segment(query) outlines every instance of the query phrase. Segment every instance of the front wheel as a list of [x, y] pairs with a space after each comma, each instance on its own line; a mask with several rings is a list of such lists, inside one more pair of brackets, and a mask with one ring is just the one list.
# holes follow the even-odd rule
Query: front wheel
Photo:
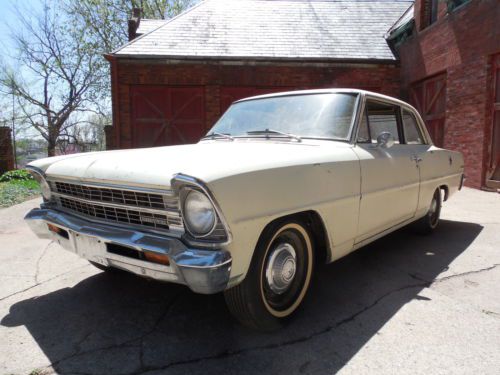
[[303, 300], [310, 284], [313, 268], [313, 243], [309, 232], [301, 221], [288, 220], [271, 224], [263, 233], [258, 243], [247, 275], [243, 282], [225, 292], [225, 299], [231, 313], [243, 324], [252, 328], [264, 331], [270, 331], [281, 327], [286, 320], [294, 313]]

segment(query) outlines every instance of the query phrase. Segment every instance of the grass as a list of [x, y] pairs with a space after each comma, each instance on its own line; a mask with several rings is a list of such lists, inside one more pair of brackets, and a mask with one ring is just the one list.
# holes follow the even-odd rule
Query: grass
[[31, 198], [34, 198], [41, 193], [40, 192], [39, 184], [34, 180], [13, 180], [6, 182], [0, 182], [0, 207], [8, 207], [22, 202]]

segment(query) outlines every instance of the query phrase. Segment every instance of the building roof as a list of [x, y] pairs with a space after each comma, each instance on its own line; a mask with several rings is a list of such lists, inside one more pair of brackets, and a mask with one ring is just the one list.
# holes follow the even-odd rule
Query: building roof
[[414, 18], [414, 5], [412, 4], [401, 16], [391, 27], [387, 32], [385, 36], [388, 40], [394, 37], [402, 31]]
[[262, 60], [368, 60], [393, 61], [397, 60], [383, 36], [394, 25], [413, 2], [412, 0], [205, 0], [187, 11], [125, 45], [112, 53], [116, 56], [133, 57], [190, 59], [239, 59]]
[[136, 31], [136, 35], [138, 36], [149, 33], [150, 32], [156, 29], [161, 26], [166, 25], [164, 24], [168, 21], [160, 19], [159, 19], [140, 19], [139, 25]]

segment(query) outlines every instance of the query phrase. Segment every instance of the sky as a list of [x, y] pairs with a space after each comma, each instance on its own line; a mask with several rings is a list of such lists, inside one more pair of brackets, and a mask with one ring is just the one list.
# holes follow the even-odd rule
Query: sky
[[[36, 9], [41, 7], [42, 1], [40, 0], [0, 0], [0, 46], [2, 51], [7, 50], [7, 54], [12, 54], [12, 45], [9, 38], [10, 32], [13, 29], [19, 28], [19, 24], [14, 10], [16, 6], [19, 7], [28, 7], [32, 9]], [[0, 54], [3, 56], [6, 54], [2, 53]]]
[[[20, 24], [17, 20], [15, 9], [16, 6], [22, 8], [27, 7], [30, 9], [35, 9], [40, 8], [43, 0], [0, 0], [0, 59], [8, 63], [13, 64], [9, 57], [15, 55], [15, 50], [10, 38], [10, 33], [13, 28], [15, 30], [20, 28]], [[9, 118], [11, 117], [11, 101], [10, 97], [6, 97], [0, 93], [0, 115], [0, 119]], [[37, 137], [37, 133], [25, 132], [25, 134], [32, 135]], [[10, 125], [10, 120], [7, 124]]]

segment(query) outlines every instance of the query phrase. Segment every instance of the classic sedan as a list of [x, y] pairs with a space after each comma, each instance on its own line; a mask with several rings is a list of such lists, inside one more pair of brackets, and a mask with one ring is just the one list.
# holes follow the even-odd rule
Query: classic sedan
[[187, 285], [194, 292], [210, 294], [223, 291], [229, 309], [240, 322], [257, 329], [270, 330], [280, 327], [299, 307], [309, 287], [315, 264], [332, 262], [388, 233], [411, 223], [421, 232], [430, 233], [438, 226], [442, 200], [446, 200], [462, 186], [464, 162], [461, 154], [434, 146], [419, 114], [413, 107], [397, 99], [365, 91], [349, 89], [328, 89], [290, 92], [248, 98], [234, 103], [199, 143], [188, 145], [91, 153], [42, 159], [29, 164], [28, 168], [42, 186], [43, 204], [27, 214], [26, 220], [39, 238], [49, 238], [106, 272], [119, 269], [154, 279]]

